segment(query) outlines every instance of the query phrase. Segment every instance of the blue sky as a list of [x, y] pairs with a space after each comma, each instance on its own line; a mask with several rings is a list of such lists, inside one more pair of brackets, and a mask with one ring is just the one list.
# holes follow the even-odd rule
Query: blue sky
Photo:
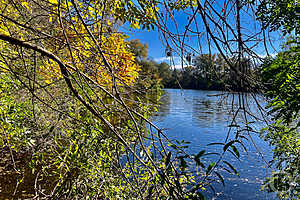
[[[129, 39], [139, 39], [143, 43], [147, 43], [149, 47], [149, 57], [153, 59], [158, 62], [164, 62], [162, 61], [170, 62], [170, 58], [165, 58], [165, 51], [166, 47], [164, 46], [165, 41], [161, 41], [157, 30], [148, 31], [146, 30], [131, 30], [133, 29], [124, 31], [129, 35]], [[241, 13], [241, 17], [242, 33], [245, 38], [247, 34], [253, 34], [260, 29], [260, 25], [255, 20], [252, 16], [247, 15], [246, 11]], [[198, 44], [198, 39], [192, 36], [186, 39], [186, 44], [191, 46], [197, 50], [193, 52], [187, 48], [187, 52], [191, 52], [195, 54], [208, 53], [208, 48], [207, 41], [201, 39], [201, 45]], [[184, 32], [185, 28], [188, 23], [188, 15], [181, 11], [174, 14], [174, 18], [176, 22], [180, 35]], [[270, 45], [267, 40], [267, 45], [270, 50], [269, 52], [272, 56], [276, 54], [276, 50], [280, 50], [280, 45], [282, 42], [282, 36], [278, 33], [272, 33], [266, 32], [266, 34], [270, 34], [274, 49]], [[262, 40], [259, 45], [255, 46], [255, 42], [249, 41], [251, 42], [247, 42], [247, 46], [254, 46], [251, 50], [255, 51], [259, 56], [266, 56], [266, 51], [264, 50], [264, 46]], [[180, 69], [181, 63], [180, 55], [176, 54], [173, 56], [174, 61], [174, 65]], [[169, 30], [174, 33], [176, 32], [175, 25], [169, 18], [166, 22]], [[228, 21], [234, 28], [234, 12], [228, 16]], [[223, 4], [218, 3], [214, 5], [217, 11], [221, 13]], [[204, 25], [199, 25], [198, 27], [200, 31], [204, 31]], [[217, 49], [213, 47], [211, 50], [212, 53], [218, 53]], [[190, 26], [191, 29], [195, 30], [195, 23]], [[201, 23], [200, 17], [197, 18], [197, 22]], [[218, 19], [216, 15], [212, 15], [217, 19]], [[229, 38], [233, 38], [233, 36], [229, 35]], [[259, 40], [259, 37], [255, 38]], [[212, 25], [212, 23], [209, 24]]]
[[143, 43], [147, 43], [149, 47], [149, 56], [154, 59], [155, 58], [159, 58], [164, 56], [165, 52], [164, 46], [163, 46], [161, 41], [159, 39], [159, 35], [157, 30], [150, 31], [144, 30], [132, 30], [130, 34], [129, 32], [129, 39], [138, 39]]
[[166, 47], [164, 45], [162, 41], [160, 40], [158, 31], [156, 30], [149, 31], [145, 30], [131, 30], [130, 33], [126, 32], [129, 36], [129, 40], [132, 39], [138, 39], [143, 43], [147, 43], [148, 45], [148, 55], [149, 59], [152, 59], [159, 63], [164, 62], [166, 62], [172, 66], [177, 68], [181, 68], [181, 58], [178, 56], [173, 56], [172, 58], [168, 57], [166, 57], [165, 52]]

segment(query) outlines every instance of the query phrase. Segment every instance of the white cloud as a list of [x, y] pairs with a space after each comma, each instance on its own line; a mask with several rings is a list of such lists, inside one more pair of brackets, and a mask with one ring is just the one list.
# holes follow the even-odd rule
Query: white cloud
[[[171, 63], [171, 67], [173, 70], [175, 66], [176, 69], [182, 69], [181, 57], [177, 56], [172, 56], [174, 57], [162, 57], [154, 58], [154, 61], [159, 62], [157, 63], [165, 62], [169, 64]], [[185, 61], [183, 64], [183, 67], [186, 67], [187, 65], [187, 64]]]
[[[175, 66], [175, 69], [182, 69], [182, 65], [180, 63], [179, 65], [175, 65], [171, 66], [172, 68], [173, 70]], [[186, 67], [188, 65], [183, 65], [183, 67]]]
[[[267, 57], [267, 56], [266, 52], [265, 54], [258, 54], [259, 57], [263, 58]], [[275, 52], [268, 55], [272, 57], [275, 58], [277, 55], [277, 53]]]
[[154, 61], [159, 62], [157, 63], [164, 62], [169, 62], [170, 58], [166, 57], [157, 57], [159, 58], [154, 58]]
[[172, 56], [174, 57], [162, 57], [154, 58], [154, 61], [159, 62], [165, 62], [170, 63], [170, 61], [176, 63], [174, 64], [181, 63], [181, 57], [177, 56]]

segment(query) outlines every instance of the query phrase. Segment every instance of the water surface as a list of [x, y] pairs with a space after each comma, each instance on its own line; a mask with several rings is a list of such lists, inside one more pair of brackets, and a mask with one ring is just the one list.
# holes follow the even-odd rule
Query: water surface
[[[228, 127], [232, 122], [235, 111], [238, 107], [239, 95], [219, 96], [223, 92], [211, 91], [188, 90], [170, 89], [166, 89], [162, 99], [162, 104], [160, 107], [158, 115], [154, 117], [154, 123], [164, 129], [169, 138], [173, 140], [184, 140], [192, 142], [187, 150], [187, 152], [196, 154], [201, 150], [205, 149], [211, 152], [222, 152], [223, 146], [206, 146], [207, 144], [215, 142], [224, 142], [227, 136], [229, 128]], [[262, 185], [265, 177], [270, 174], [271, 171], [263, 160], [261, 154], [267, 162], [272, 159], [271, 148], [268, 143], [259, 138], [257, 133], [249, 132], [244, 132], [246, 138], [243, 142], [249, 152], [245, 152], [242, 148], [239, 148], [241, 156], [240, 162], [230, 154], [226, 155], [225, 159], [234, 165], [238, 169], [240, 176], [231, 175], [225, 172], [221, 172], [225, 178], [225, 188], [220, 184], [215, 185], [216, 195], [211, 191], [207, 191], [208, 199], [219, 199], [246, 200], [259, 199], [263, 200], [270, 199], [276, 199], [276, 194], [260, 191]], [[259, 111], [254, 100], [249, 93], [247, 100], [247, 104], [243, 105], [253, 114], [259, 116]], [[255, 123], [251, 123], [251, 127], [258, 130], [265, 125], [261, 122], [257, 122], [252, 116], [248, 115], [248, 122], [255, 121]], [[242, 125], [244, 114], [237, 115], [236, 123]], [[229, 133], [229, 139], [233, 139], [235, 135], [235, 129]], [[263, 107], [263, 100], [257, 99]], [[215, 157], [210, 157], [211, 161], [214, 161]], [[253, 140], [254, 144], [250, 141]]]

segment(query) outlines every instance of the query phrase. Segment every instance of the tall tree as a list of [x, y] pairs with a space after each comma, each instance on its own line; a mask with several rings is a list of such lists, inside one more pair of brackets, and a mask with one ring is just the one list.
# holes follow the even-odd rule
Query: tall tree
[[134, 40], [130, 40], [128, 43], [131, 50], [139, 62], [144, 61], [147, 59], [148, 55], [148, 44], [142, 44], [139, 39], [132, 39]]
[[262, 80], [265, 87], [265, 94], [268, 98], [268, 107], [273, 117], [273, 122], [268, 125], [263, 131], [263, 137], [271, 143], [274, 147], [274, 162], [278, 170], [272, 174], [272, 176], [267, 179], [266, 184], [268, 190], [275, 192], [282, 198], [291, 199], [299, 199], [299, 180], [300, 153], [299, 144], [299, 129], [300, 125], [299, 121], [300, 103], [300, 87], [299, 83], [300, 77], [300, 61], [299, 30], [300, 20], [299, 16], [300, 10], [300, 5], [298, 1], [263, 1], [259, 7], [257, 13], [260, 19], [266, 27], [270, 26], [273, 31], [281, 29], [285, 35], [289, 34], [289, 38], [287, 42], [283, 47], [282, 52], [278, 53], [276, 58], [267, 58], [262, 66]]

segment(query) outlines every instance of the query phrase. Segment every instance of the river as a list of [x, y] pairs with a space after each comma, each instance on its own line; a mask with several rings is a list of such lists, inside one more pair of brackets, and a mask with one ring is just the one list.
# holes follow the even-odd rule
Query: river
[[[223, 92], [215, 91], [183, 90], [177, 89], [165, 89], [165, 94], [161, 97], [162, 104], [157, 115], [153, 119], [155, 124], [164, 129], [169, 138], [173, 140], [183, 140], [191, 142], [187, 151], [192, 154], [197, 154], [199, 151], [204, 149], [211, 152], [222, 152], [223, 146], [219, 145], [205, 146], [210, 143], [224, 142], [227, 136], [228, 131], [233, 115], [232, 109], [237, 109], [238, 95], [219, 95]], [[247, 147], [247, 152], [240, 147], [238, 148], [240, 152], [240, 161], [229, 153], [227, 153], [224, 159], [228, 161], [238, 170], [240, 177], [235, 176], [223, 171], [221, 172], [225, 179], [225, 187], [221, 184], [215, 184], [214, 187], [217, 193], [213, 193], [209, 188], [205, 193], [208, 199], [233, 200], [251, 200], [255, 199], [262, 200], [277, 199], [275, 194], [262, 191], [260, 190], [266, 176], [270, 175], [271, 171], [262, 158], [262, 154], [266, 161], [270, 161], [272, 158], [271, 148], [268, 143], [261, 139], [258, 134], [250, 132], [253, 143], [247, 134], [244, 139], [242, 143]], [[259, 112], [256, 108], [253, 98], [248, 97], [248, 110], [257, 115]], [[258, 130], [265, 125], [257, 122], [251, 123], [251, 127]], [[229, 139], [236, 137], [233, 129], [229, 135]], [[241, 123], [242, 116], [237, 116], [237, 124]], [[215, 157], [211, 157], [207, 162], [214, 161]], [[255, 121], [252, 117], [248, 115], [249, 121]], [[263, 105], [264, 100], [257, 99]]]

